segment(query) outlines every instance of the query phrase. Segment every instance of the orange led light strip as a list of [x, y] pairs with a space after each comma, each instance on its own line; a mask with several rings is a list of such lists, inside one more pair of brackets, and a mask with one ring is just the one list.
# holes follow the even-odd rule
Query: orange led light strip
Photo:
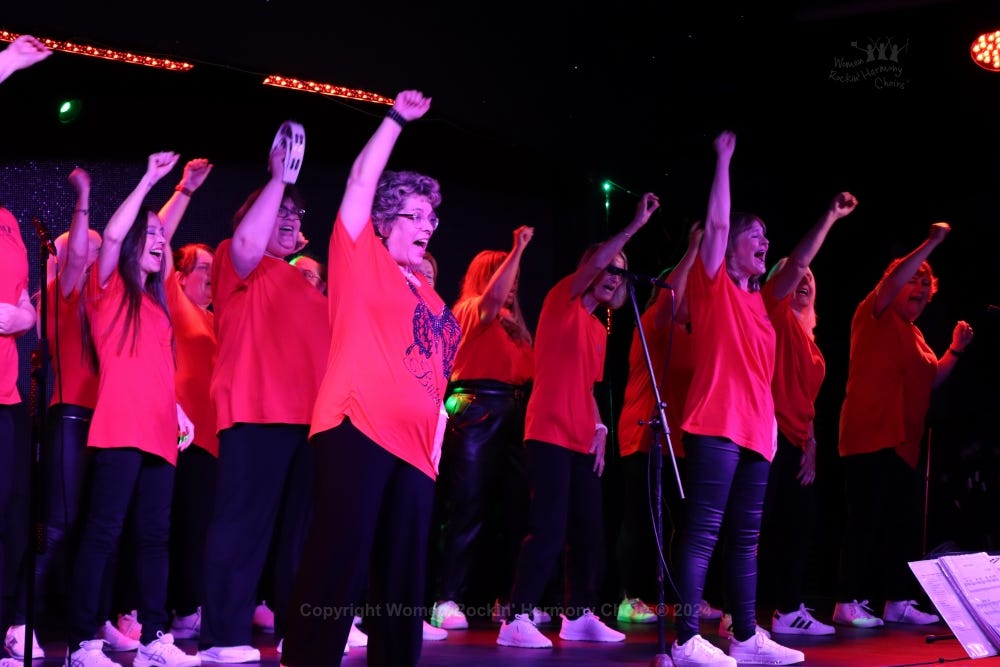
[[395, 103], [393, 99], [372, 92], [310, 81], [306, 81], [274, 75], [269, 75], [264, 79], [263, 84], [278, 87], [309, 92], [391, 106]]
[[[109, 49], [78, 44], [66, 41], [60, 41], [42, 37], [37, 38], [53, 51], [56, 51], [99, 58], [115, 61], [175, 71], [190, 71], [194, 67], [191, 63]], [[0, 41], [12, 42], [21, 35], [0, 29]]]

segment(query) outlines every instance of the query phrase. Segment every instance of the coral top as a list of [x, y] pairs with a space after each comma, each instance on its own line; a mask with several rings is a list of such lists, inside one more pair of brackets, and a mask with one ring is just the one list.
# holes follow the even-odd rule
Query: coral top
[[[19, 223], [9, 211], [0, 206], [0, 303], [17, 304], [28, 284], [28, 266], [26, 250], [20, 231]], [[20, 403], [21, 399], [17, 386], [19, 367], [18, 354], [14, 335], [0, 334], [0, 405], [8, 405]]]
[[217, 360], [211, 381], [210, 391], [217, 414], [218, 432], [237, 423], [309, 424], [326, 361], [330, 335], [326, 298], [303, 279], [300, 272], [283, 260], [265, 255], [245, 279], [236, 274], [231, 257], [231, 238], [221, 242], [215, 253], [212, 272], [213, 302], [218, 350]]
[[216, 430], [217, 419], [214, 405], [210, 397], [210, 383], [217, 356], [217, 347], [213, 312], [198, 306], [185, 295], [179, 279], [181, 274], [174, 271], [167, 280], [166, 289], [167, 301], [174, 329], [176, 345], [177, 370], [175, 376], [175, 387], [178, 401], [194, 425], [195, 433], [194, 443], [214, 456], [218, 457], [219, 445]]
[[97, 400], [98, 378], [83, 347], [81, 309], [84, 305], [81, 291], [75, 290], [65, 298], [56, 288], [56, 281], [50, 281], [47, 287], [47, 331], [53, 374], [51, 405], [66, 404], [93, 409]]
[[116, 269], [104, 290], [100, 288], [97, 271], [91, 271], [86, 283], [85, 308], [90, 324], [99, 363], [99, 381], [97, 401], [88, 436], [88, 446], [99, 448], [136, 448], [177, 464], [178, 426], [174, 382], [175, 368], [172, 341], [172, 327], [167, 313], [148, 295], [143, 296], [139, 313], [137, 334], [133, 346], [131, 329], [121, 338], [125, 329], [124, 282]]
[[535, 337], [535, 380], [526, 410], [525, 439], [550, 443], [581, 453], [587, 453], [592, 445], [597, 417], [595, 413], [594, 384], [602, 380], [607, 340], [607, 332], [602, 321], [584, 308], [581, 297], [570, 296], [573, 275], [562, 279], [549, 291], [544, 300]]
[[772, 386], [776, 414], [779, 430], [793, 445], [802, 448], [808, 436], [808, 427], [815, 417], [815, 402], [825, 376], [825, 360], [814, 339], [807, 334], [791, 306], [792, 293], [780, 300], [775, 299], [773, 282], [767, 282], [762, 289], [762, 295], [776, 333], [776, 351], [775, 370]]
[[692, 327], [698, 340], [694, 348], [694, 372], [685, 407], [683, 431], [694, 434], [725, 437], [742, 447], [758, 452], [768, 460], [772, 460], [776, 447], [774, 428], [774, 406], [771, 389], [775, 360], [775, 335], [760, 294], [743, 291], [729, 278], [724, 261], [713, 279], [709, 279], [700, 254], [689, 276], [688, 295]]
[[371, 224], [366, 225], [355, 240], [350, 239], [338, 214], [331, 237], [329, 249], [329, 313], [332, 330], [328, 362], [315, 408], [310, 436], [334, 428], [346, 418], [375, 443], [433, 479], [437, 477], [431, 459], [438, 420], [461, 334], [458, 322], [432, 287], [423, 282], [416, 287], [402, 274], [397, 263], [375, 235]]
[[878, 317], [873, 316], [877, 288], [861, 302], [852, 320], [848, 381], [840, 418], [839, 452], [841, 456], [868, 453], [891, 447], [912, 467], [916, 467], [934, 380], [937, 370], [937, 357], [925, 341], [919, 328], [899, 316], [891, 305]]
[[482, 322], [479, 316], [476, 299], [468, 299], [455, 306], [454, 313], [461, 326], [463, 334], [455, 358], [455, 364], [451, 376], [452, 380], [488, 379], [519, 386], [530, 381], [533, 376], [533, 351], [531, 345], [526, 342], [515, 341], [505, 329], [499, 317], [489, 322]]
[[[646, 337], [655, 376], [660, 387], [661, 398], [666, 405], [665, 411], [673, 450], [677, 457], [684, 456], [680, 427], [686, 397], [693, 371], [692, 355], [692, 338], [683, 325], [671, 324], [658, 330], [652, 325], [655, 314], [651, 307], [640, 318]], [[652, 426], [640, 425], [639, 421], [647, 421], [653, 416], [655, 399], [639, 335], [637, 329], [633, 334], [629, 355], [629, 372], [618, 429], [621, 456], [626, 456], [639, 452], [649, 452], [652, 442]], [[664, 445], [663, 455], [668, 453]]]

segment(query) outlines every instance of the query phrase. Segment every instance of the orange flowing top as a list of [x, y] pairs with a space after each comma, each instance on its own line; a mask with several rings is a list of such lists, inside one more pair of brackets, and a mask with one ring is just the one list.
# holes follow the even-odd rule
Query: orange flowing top
[[527, 341], [515, 341], [505, 329], [499, 317], [487, 322], [480, 321], [478, 307], [479, 299], [468, 299], [456, 305], [453, 312], [461, 326], [463, 334], [455, 358], [455, 364], [451, 376], [452, 381], [480, 379], [488, 379], [514, 385], [523, 385], [533, 378], [533, 349]]
[[93, 409], [97, 400], [98, 378], [83, 347], [81, 309], [84, 305], [81, 291], [75, 289], [68, 297], [63, 297], [60, 290], [56, 290], [56, 281], [50, 281], [47, 287], [47, 332], [53, 372], [52, 395], [50, 405], [67, 404]]

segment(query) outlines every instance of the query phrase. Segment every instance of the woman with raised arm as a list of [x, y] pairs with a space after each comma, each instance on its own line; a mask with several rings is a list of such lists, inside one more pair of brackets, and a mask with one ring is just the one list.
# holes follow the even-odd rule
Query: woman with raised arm
[[424, 116], [432, 100], [417, 90], [399, 92], [393, 107], [354, 160], [329, 242], [329, 313], [332, 332], [329, 361], [314, 411], [311, 434], [316, 456], [316, 485], [312, 520], [295, 583], [282, 663], [293, 667], [338, 664], [365, 586], [370, 584], [366, 608], [376, 608], [378, 613], [365, 613], [368, 665], [406, 667], [420, 660], [423, 616], [413, 610], [423, 608], [427, 543], [441, 444], [447, 417], [443, 402], [461, 332], [457, 321], [424, 278], [414, 273], [438, 224], [439, 184], [434, 178], [413, 172], [384, 170], [404, 126]]
[[834, 628], [816, 619], [805, 606], [802, 594], [810, 537], [814, 523], [813, 488], [816, 472], [815, 402], [825, 374], [825, 360], [814, 339], [816, 284], [810, 265], [834, 223], [854, 210], [858, 200], [846, 191], [833, 198], [824, 214], [798, 243], [790, 255], [782, 259], [773, 267], [761, 292], [776, 335], [776, 360], [772, 387], [778, 431], [778, 446], [771, 465], [762, 521], [762, 569], [768, 576], [762, 576], [776, 607], [771, 620], [771, 633], [779, 635], [834, 635]]
[[[916, 469], [932, 391], [948, 377], [973, 337], [972, 327], [960, 320], [953, 329], [951, 346], [939, 358], [928, 345], [915, 322], [937, 291], [937, 281], [926, 259], [951, 231], [947, 222], [933, 223], [927, 239], [904, 258], [893, 260], [872, 292], [859, 305], [852, 320], [848, 381], [840, 418], [839, 448], [846, 486], [847, 518], [839, 596], [832, 619], [838, 624], [864, 628], [879, 627], [885, 622], [927, 624], [939, 622], [938, 616], [918, 610], [915, 600], [919, 588], [906, 563], [920, 558], [920, 478]], [[882, 619], [872, 614], [864, 594], [882, 594], [886, 601]]]
[[[804, 660], [803, 653], [782, 647], [756, 630], [756, 552], [769, 465], [774, 452], [776, 427], [771, 389], [775, 352], [775, 336], [758, 289], [768, 247], [763, 221], [751, 213], [731, 214], [729, 169], [736, 142], [735, 134], [723, 131], [714, 142], [717, 160], [700, 249], [688, 280], [687, 297], [692, 329], [697, 340], [694, 350], [694, 371], [686, 402], [682, 427], [686, 466], [684, 523], [678, 551], [677, 570], [680, 600], [675, 619], [677, 637], [670, 652], [677, 667], [736, 665], [738, 661], [774, 664], [792, 664]], [[699, 612], [708, 567], [722, 528], [727, 547], [721, 569], [734, 622], [728, 657], [699, 634]]]
[[[443, 544], [443, 551], [433, 562], [440, 562], [440, 594], [432, 612], [432, 624], [443, 629], [466, 629], [469, 624], [461, 605], [468, 604], [466, 588], [478, 554], [492, 554], [484, 565], [496, 590], [490, 590], [487, 601], [509, 593], [514, 562], [523, 535], [528, 496], [524, 450], [524, 412], [533, 375], [532, 338], [521, 312], [518, 296], [519, 272], [523, 253], [534, 233], [533, 227], [522, 226], [514, 230], [511, 251], [483, 250], [473, 258], [462, 280], [460, 296], [453, 309], [463, 331], [445, 403], [450, 415], [442, 452], [441, 478], [437, 487], [437, 506], [443, 522], [443, 540], [432, 539], [432, 545]], [[498, 515], [499, 521], [486, 519]]]
[[102, 652], [103, 639], [92, 639], [103, 623], [100, 592], [129, 514], [135, 527], [138, 612], [142, 625], [141, 645], [133, 662], [137, 667], [195, 667], [201, 662], [178, 649], [169, 633], [166, 607], [170, 505], [178, 450], [188, 447], [194, 435], [192, 424], [175, 398], [173, 335], [163, 287], [166, 245], [159, 216], [141, 203], [153, 186], [174, 167], [179, 156], [167, 151], [149, 156], [146, 173], [107, 223], [96, 265], [90, 272], [85, 289], [85, 312], [99, 373], [98, 396], [87, 441], [91, 454], [87, 512], [82, 518], [82, 538], [75, 561], [72, 582], [67, 664], [89, 667], [115, 665]]
[[606, 626], [595, 613], [604, 547], [601, 476], [604, 470], [607, 427], [603, 424], [593, 386], [602, 379], [607, 341], [606, 326], [594, 311], [600, 307], [620, 308], [626, 297], [626, 286], [622, 277], [609, 271], [613, 266], [623, 270], [628, 265], [622, 249], [631, 236], [641, 229], [660, 205], [656, 194], [646, 192], [638, 202], [634, 218], [625, 228], [602, 243], [592, 245], [583, 255], [575, 272], [561, 279], [545, 296], [535, 338], [535, 381], [526, 414], [525, 435], [531, 493], [528, 533], [521, 545], [510, 598], [511, 608], [496, 638], [499, 645], [523, 648], [550, 648], [553, 643], [536, 628], [535, 610], [564, 547], [569, 546], [567, 602], [559, 636], [565, 640], [608, 642], [624, 641], [625, 635]]

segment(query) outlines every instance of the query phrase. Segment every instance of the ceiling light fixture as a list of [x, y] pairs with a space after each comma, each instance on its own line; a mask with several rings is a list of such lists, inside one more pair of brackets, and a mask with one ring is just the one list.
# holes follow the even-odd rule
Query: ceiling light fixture
[[1000, 72], [1000, 29], [982, 34], [975, 39], [970, 47], [970, 54], [973, 60], [982, 68], [992, 72]]

